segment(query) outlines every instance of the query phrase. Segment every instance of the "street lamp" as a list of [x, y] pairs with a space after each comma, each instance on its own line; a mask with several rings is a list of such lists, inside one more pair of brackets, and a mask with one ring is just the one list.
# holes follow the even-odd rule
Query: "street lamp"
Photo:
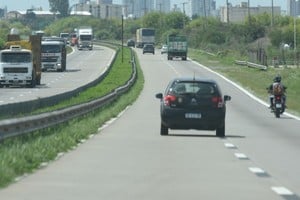
[[297, 58], [297, 49], [296, 34], [296, 16], [297, 18], [296, 8], [297, 2], [299, 1], [295, 1], [295, 3], [296, 5], [294, 5], [294, 63], [295, 67], [297, 64], [297, 60], [296, 62]]
[[229, 4], [228, 0], [226, 0], [226, 8], [227, 20], [228, 25], [229, 23]]
[[273, 27], [274, 23], [274, 9], [273, 0], [271, 0], [271, 16], [272, 14], [271, 19], [271, 27]]

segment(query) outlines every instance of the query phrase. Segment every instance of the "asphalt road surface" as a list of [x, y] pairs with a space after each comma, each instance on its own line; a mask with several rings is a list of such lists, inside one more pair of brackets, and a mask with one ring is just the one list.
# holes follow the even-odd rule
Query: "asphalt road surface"
[[51, 96], [73, 90], [90, 82], [94, 80], [100, 76], [106, 69], [112, 61], [115, 51], [109, 48], [100, 46], [95, 46], [93, 51], [78, 51], [74, 48], [75, 51], [67, 56], [67, 66], [65, 72], [57, 72], [51, 71], [42, 73], [41, 85], [38, 85], [34, 88], [14, 87], [4, 88], [0, 88], [0, 105], [25, 101], [41, 98]]
[[[155, 55], [149, 54], [141, 54], [141, 49], [136, 49], [141, 63], [145, 78], [144, 89], [136, 102], [122, 113], [119, 117], [111, 121], [104, 127], [100, 128], [98, 133], [74, 150], [65, 154], [56, 161], [0, 191], [0, 199], [15, 200], [100, 200], [178, 200], [187, 199], [191, 200], [208, 199], [253, 200], [278, 199], [299, 200], [300, 188], [300, 138], [299, 134], [300, 124], [298, 119], [293, 119], [289, 114], [277, 120], [264, 103], [258, 101], [221, 77], [191, 61], [183, 61], [179, 60], [167, 61], [166, 55], [161, 55], [158, 50]], [[222, 139], [215, 136], [215, 131], [171, 130], [169, 136], [160, 136], [159, 100], [154, 97], [156, 93], [163, 92], [169, 80], [179, 76], [195, 76], [215, 78], [219, 83], [224, 94], [232, 95], [232, 100], [227, 105], [226, 132], [227, 137]]]

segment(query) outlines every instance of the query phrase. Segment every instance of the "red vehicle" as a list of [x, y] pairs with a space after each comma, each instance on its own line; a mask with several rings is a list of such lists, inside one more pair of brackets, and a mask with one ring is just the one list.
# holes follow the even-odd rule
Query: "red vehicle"
[[74, 34], [71, 34], [71, 46], [76, 46], [78, 43], [78, 39], [76, 33], [72, 33]]

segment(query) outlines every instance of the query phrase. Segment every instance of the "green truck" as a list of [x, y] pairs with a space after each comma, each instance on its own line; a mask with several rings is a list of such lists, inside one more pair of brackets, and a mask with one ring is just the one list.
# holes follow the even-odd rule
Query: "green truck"
[[182, 35], [169, 35], [167, 39], [168, 50], [167, 52], [168, 60], [172, 60], [175, 56], [175, 58], [179, 58], [179, 57], [183, 60], [187, 60], [187, 54], [188, 50], [187, 37]]

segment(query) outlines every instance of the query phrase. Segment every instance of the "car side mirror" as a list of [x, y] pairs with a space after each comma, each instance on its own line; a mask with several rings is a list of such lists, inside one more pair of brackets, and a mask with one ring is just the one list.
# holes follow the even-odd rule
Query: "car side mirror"
[[227, 95], [224, 95], [224, 101], [230, 101], [231, 100], [231, 96]]
[[163, 98], [163, 94], [161, 93], [159, 93], [155, 95], [156, 98], [161, 99]]

